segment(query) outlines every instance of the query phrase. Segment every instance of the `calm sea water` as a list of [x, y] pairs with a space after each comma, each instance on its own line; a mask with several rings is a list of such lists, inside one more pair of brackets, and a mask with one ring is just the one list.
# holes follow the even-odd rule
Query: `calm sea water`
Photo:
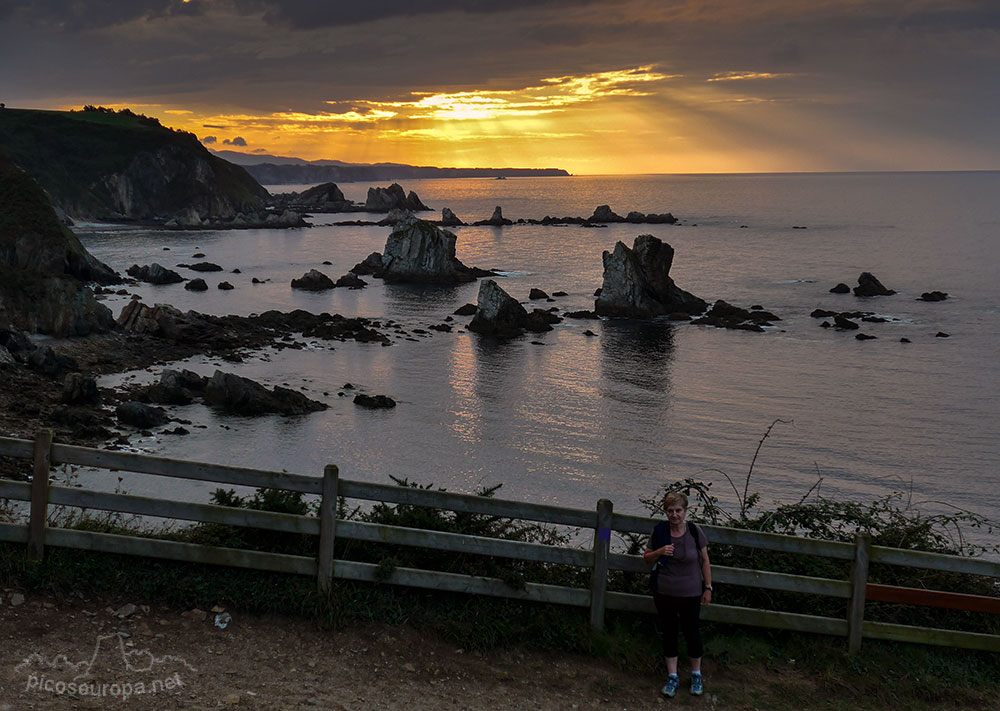
[[[404, 184], [438, 212], [447, 205], [466, 221], [487, 218], [497, 204], [509, 218], [590, 214], [599, 203], [618, 211], [674, 212], [682, 226], [459, 228], [458, 255], [466, 264], [504, 270], [503, 289], [525, 301], [530, 287], [569, 293], [554, 304], [565, 310], [590, 308], [602, 277], [601, 252], [644, 232], [660, 236], [677, 250], [672, 275], [680, 286], [706, 299], [761, 305], [783, 318], [776, 329], [760, 334], [650, 321], [565, 321], [549, 333], [500, 343], [457, 331], [396, 340], [393, 346], [319, 343], [304, 351], [287, 350], [233, 366], [195, 358], [185, 365], [208, 375], [217, 367], [272, 384], [288, 384], [330, 404], [330, 410], [294, 419], [221, 417], [198, 405], [176, 409], [177, 415], [207, 426], [186, 437], [161, 436], [137, 442], [146, 451], [202, 460], [319, 475], [325, 463], [337, 463], [346, 478], [387, 482], [390, 475], [466, 492], [502, 482], [501, 497], [586, 508], [609, 497], [619, 512], [643, 513], [639, 498], [652, 496], [663, 484], [688, 477], [714, 482], [715, 493], [730, 506], [737, 500], [722, 471], [742, 485], [759, 440], [772, 421], [781, 419], [758, 456], [749, 490], [761, 492], [763, 503], [797, 501], [821, 478], [824, 496], [866, 500], [900, 489], [923, 511], [952, 505], [1000, 519], [1000, 296], [996, 268], [1000, 254], [1000, 173], [949, 173], [590, 177], [411, 181]], [[460, 305], [475, 301], [478, 284], [442, 289], [385, 285], [375, 279], [365, 290], [312, 294], [290, 289], [288, 281], [315, 267], [335, 278], [385, 243], [389, 228], [327, 226], [343, 216], [316, 215], [311, 229], [181, 233], [82, 229], [79, 235], [92, 252], [117, 270], [154, 261], [173, 267], [202, 251], [227, 272], [207, 275], [208, 293], [189, 293], [179, 285], [135, 288], [144, 300], [218, 314], [300, 309], [395, 319], [408, 330], [441, 322]], [[823, 329], [808, 314], [815, 308], [872, 310], [897, 320], [863, 327], [876, 341]], [[827, 293], [836, 282], [854, 284], [861, 271], [872, 271], [898, 295], [867, 300]], [[345, 382], [399, 401], [391, 411], [364, 411], [336, 393]], [[132, 493], [162, 493], [163, 483], [137, 477], [123, 484]], [[181, 496], [205, 499], [207, 486], [170, 482]], [[921, 291], [948, 291], [953, 297], [941, 304], [916, 301]], [[341, 185], [348, 198], [363, 200], [368, 184]], [[227, 293], [213, 288], [224, 278], [237, 287]], [[271, 282], [251, 286], [252, 276]]]

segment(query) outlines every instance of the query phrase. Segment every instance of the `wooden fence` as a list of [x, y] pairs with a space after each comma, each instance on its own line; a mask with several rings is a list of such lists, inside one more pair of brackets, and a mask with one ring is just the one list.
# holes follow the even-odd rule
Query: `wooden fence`
[[[606, 609], [654, 613], [651, 597], [607, 590], [609, 570], [649, 573], [641, 557], [610, 552], [612, 532], [648, 534], [657, 520], [614, 513], [612, 502], [603, 498], [592, 511], [342, 479], [336, 466], [327, 466], [320, 477], [185, 461], [53, 443], [51, 431], [41, 431], [34, 441], [0, 437], [0, 455], [33, 461], [32, 483], [0, 480], [0, 498], [30, 502], [29, 524], [0, 523], [0, 541], [26, 544], [29, 559], [41, 559], [47, 546], [53, 546], [315, 576], [321, 590], [328, 591], [334, 579], [381, 582], [426, 589], [453, 591], [589, 608], [592, 628], [603, 628]], [[706, 525], [704, 529], [712, 542], [851, 562], [849, 579], [840, 580], [713, 565], [713, 582], [847, 599], [849, 611], [844, 619], [712, 603], [702, 611], [706, 620], [847, 637], [849, 650], [859, 650], [863, 638], [902, 641], [1000, 652], [1000, 636], [864, 620], [865, 601], [884, 601], [1000, 614], [1000, 598], [868, 584], [868, 565], [876, 563], [1000, 578], [1000, 562], [874, 546], [860, 533], [852, 544]], [[51, 466], [74, 465], [249, 487], [281, 489], [320, 496], [319, 516], [305, 516], [103, 492], [54, 485], [48, 480]], [[262, 552], [47, 526], [49, 506], [64, 506], [319, 536], [318, 557]], [[334, 559], [334, 541], [341, 538], [581, 567], [592, 571], [589, 589], [528, 582], [521, 590], [493, 578], [399, 567], [386, 577], [376, 564]], [[336, 519], [338, 497], [427, 507], [593, 530], [593, 547], [583, 549]]]

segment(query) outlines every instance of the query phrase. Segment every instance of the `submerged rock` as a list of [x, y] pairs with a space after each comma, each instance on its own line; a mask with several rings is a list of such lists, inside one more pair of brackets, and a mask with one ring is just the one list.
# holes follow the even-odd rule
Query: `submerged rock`
[[669, 275], [674, 252], [671, 246], [651, 235], [641, 235], [636, 238], [632, 250], [621, 242], [617, 243], [613, 252], [603, 252], [604, 280], [595, 304], [595, 311], [600, 315], [646, 318], [673, 312], [680, 312], [692, 314], [701, 313], [707, 306], [705, 301], [677, 287]]
[[396, 402], [391, 398], [385, 395], [378, 395], [372, 396], [364, 394], [357, 394], [353, 400], [354, 404], [371, 409], [387, 409], [396, 407]]
[[345, 287], [353, 289], [360, 289], [366, 287], [367, 283], [356, 274], [352, 272], [348, 272], [348, 273], [338, 278], [335, 284], [336, 287]]
[[184, 289], [191, 291], [205, 291], [209, 288], [204, 280], [205, 279], [197, 278], [191, 280], [185, 284]]
[[937, 302], [946, 300], [949, 296], [946, 292], [936, 291], [922, 293], [918, 300], [929, 302]]
[[843, 283], [839, 283], [833, 287], [829, 291], [830, 293], [841, 294], [845, 294], [850, 293], [851, 289], [847, 284]]

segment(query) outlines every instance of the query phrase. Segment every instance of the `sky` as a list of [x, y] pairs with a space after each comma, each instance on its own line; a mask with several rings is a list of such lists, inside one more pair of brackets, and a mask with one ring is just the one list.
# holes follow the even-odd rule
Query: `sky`
[[561, 167], [575, 174], [1000, 169], [1000, 1], [987, 0], [385, 0], [365, 3], [312, 0], [0, 0], [0, 100], [10, 107], [68, 109], [90, 104], [130, 108], [197, 135], [210, 148], [362, 163], [387, 162], [460, 167]]

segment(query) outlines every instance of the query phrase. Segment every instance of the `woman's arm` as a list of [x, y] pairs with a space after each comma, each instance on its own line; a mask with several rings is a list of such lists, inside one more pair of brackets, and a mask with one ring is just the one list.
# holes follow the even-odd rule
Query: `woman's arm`
[[[711, 570], [707, 547], [699, 549], [699, 555], [703, 580], [703, 586], [706, 588], [712, 588], [712, 581]], [[703, 589], [701, 604], [706, 605], [710, 604], [712, 597], [712, 589]]]
[[649, 541], [643, 555], [644, 560], [647, 565], [653, 565], [660, 557], [673, 554], [674, 546], [672, 545], [665, 545], [659, 548], [655, 549], [650, 548], [652, 540]]

